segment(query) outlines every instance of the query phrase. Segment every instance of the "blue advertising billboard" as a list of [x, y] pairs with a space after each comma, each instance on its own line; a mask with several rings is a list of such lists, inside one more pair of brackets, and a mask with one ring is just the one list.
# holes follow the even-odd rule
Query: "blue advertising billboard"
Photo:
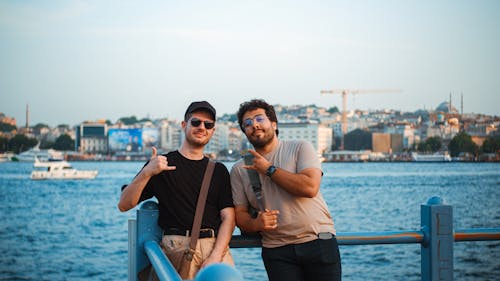
[[135, 128], [129, 129], [120, 129], [110, 128], [108, 131], [108, 138], [109, 150], [115, 152], [122, 151], [133, 152], [137, 152], [142, 151], [142, 129]]

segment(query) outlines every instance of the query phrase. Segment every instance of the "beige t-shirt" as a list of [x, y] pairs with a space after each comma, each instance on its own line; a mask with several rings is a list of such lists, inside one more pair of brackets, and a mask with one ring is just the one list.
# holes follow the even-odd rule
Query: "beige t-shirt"
[[[265, 208], [272, 210], [279, 210], [278, 228], [274, 230], [261, 232], [263, 247], [272, 248], [292, 244], [304, 243], [317, 239], [317, 234], [321, 232], [330, 232], [335, 234], [334, 223], [327, 206], [320, 191], [314, 198], [299, 197], [292, 195], [273, 182], [269, 177], [259, 174]], [[278, 147], [272, 152], [263, 156], [277, 167], [293, 173], [297, 173], [307, 168], [316, 168], [321, 169], [321, 164], [312, 145], [308, 142], [302, 141], [280, 141]], [[257, 201], [246, 170], [243, 166], [243, 159], [234, 164], [231, 170], [231, 178], [234, 206], [252, 206], [257, 209]]]

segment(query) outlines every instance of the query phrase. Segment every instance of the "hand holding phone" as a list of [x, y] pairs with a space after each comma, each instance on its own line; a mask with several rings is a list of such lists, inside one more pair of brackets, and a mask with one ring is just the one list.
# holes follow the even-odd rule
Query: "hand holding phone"
[[254, 155], [250, 153], [246, 153], [248, 154], [243, 155], [245, 165], [250, 166], [254, 164], [253, 162], [254, 156]]

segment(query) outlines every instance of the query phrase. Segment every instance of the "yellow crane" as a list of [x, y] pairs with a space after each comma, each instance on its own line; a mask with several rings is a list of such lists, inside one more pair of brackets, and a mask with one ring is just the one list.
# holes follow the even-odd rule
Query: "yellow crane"
[[330, 94], [342, 94], [342, 134], [340, 150], [344, 150], [344, 137], [347, 132], [347, 95], [352, 94], [379, 93], [394, 93], [401, 92], [401, 90], [395, 89], [332, 89], [328, 90], [322, 90], [319, 92], [323, 95]]

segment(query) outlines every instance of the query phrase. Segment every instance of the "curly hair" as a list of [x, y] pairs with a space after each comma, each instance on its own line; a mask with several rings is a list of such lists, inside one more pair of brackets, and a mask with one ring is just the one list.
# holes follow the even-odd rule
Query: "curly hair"
[[[274, 107], [266, 102], [262, 99], [252, 99], [252, 100], [245, 102], [241, 103], [239, 109], [237, 113], [238, 122], [241, 130], [245, 133], [245, 129], [243, 126], [243, 115], [248, 111], [250, 111], [255, 110], [260, 108], [265, 110], [266, 115], [270, 121], [278, 123]], [[277, 127], [275, 131], [277, 136], [279, 133], [278, 129], [277, 130]]]

